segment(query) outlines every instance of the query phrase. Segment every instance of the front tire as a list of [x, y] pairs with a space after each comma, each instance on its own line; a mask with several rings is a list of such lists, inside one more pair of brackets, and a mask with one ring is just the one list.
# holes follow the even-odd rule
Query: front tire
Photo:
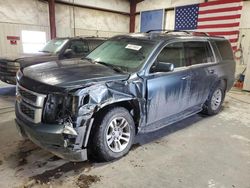
[[213, 87], [209, 95], [207, 100], [203, 106], [203, 110], [202, 112], [208, 115], [213, 115], [217, 114], [221, 110], [222, 104], [224, 100], [225, 96], [225, 87], [224, 89], [223, 84], [218, 84], [214, 87]]
[[100, 121], [96, 124], [94, 129], [92, 143], [90, 147], [92, 147], [91, 151], [93, 156], [100, 161], [109, 161], [114, 160], [120, 158], [128, 153], [133, 143], [135, 135], [135, 127], [133, 119], [129, 112], [125, 108], [121, 107], [116, 107], [109, 110]]

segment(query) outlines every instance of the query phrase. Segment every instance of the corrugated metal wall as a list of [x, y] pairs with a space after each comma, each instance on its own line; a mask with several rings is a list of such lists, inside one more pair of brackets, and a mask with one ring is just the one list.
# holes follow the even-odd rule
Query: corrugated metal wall
[[[74, 9], [70, 6], [56, 4], [56, 20], [57, 34], [60, 38], [60, 36], [74, 36], [74, 24], [76, 29], [75, 34], [77, 35], [90, 36], [94, 36], [109, 37], [114, 35], [128, 33], [129, 31], [129, 16], [113, 13], [102, 11], [95, 10], [84, 8], [75, 7]], [[73, 16], [73, 10], [75, 13], [75, 21], [74, 23]]]
[[[23, 24], [5, 23], [0, 23], [0, 56], [15, 56], [19, 55], [23, 53], [22, 44], [22, 39], [21, 34], [22, 30], [38, 31], [42, 31], [46, 32], [47, 37], [47, 41], [50, 37], [49, 36], [49, 27], [43, 26], [27, 25]], [[19, 36], [21, 41], [17, 40], [17, 45], [11, 45], [9, 40], [7, 40], [7, 36]]]
[[[21, 30], [27, 30], [42, 31], [46, 32], [47, 40], [49, 39], [49, 33], [48, 8], [47, 3], [35, 0], [12, 0], [10, 1], [0, 0], [0, 56], [17, 56], [22, 54], [22, 45]], [[7, 36], [15, 36], [20, 37], [20, 41], [17, 39], [17, 45], [11, 45], [9, 40], [7, 40]]]
[[243, 69], [247, 67], [247, 69], [245, 75], [245, 79], [243, 89], [246, 90], [250, 91], [250, 20], [249, 22], [250, 14], [250, 1], [245, 1], [243, 5], [243, 9], [241, 18], [240, 31], [240, 36], [245, 35], [244, 39], [242, 41], [243, 55], [244, 63], [245, 63], [244, 65], [240, 65], [238, 61], [237, 72], [238, 73], [240, 73]]
[[[46, 32], [47, 40], [50, 40], [49, 27], [48, 4], [46, 1], [32, 0], [12, 0], [10, 1], [0, 0], [0, 56], [17, 56], [23, 53], [22, 46], [21, 30], [27, 30], [42, 31]], [[129, 16], [84, 8], [74, 7], [75, 15], [75, 25], [73, 21], [73, 7], [66, 5], [56, 4], [56, 18], [57, 36], [60, 37], [74, 36], [74, 25], [76, 26], [75, 35], [110, 37], [114, 35], [121, 34], [129, 32]], [[108, 1], [97, 0], [89, 1], [75, 0], [75, 3], [90, 6], [116, 10], [129, 13], [130, 9], [129, 1], [125, 0], [112, 0]], [[11, 45], [6, 36], [17, 36], [21, 38], [21, 40], [17, 41], [17, 45]], [[61, 0], [68, 2], [72, 3], [72, 0]]]

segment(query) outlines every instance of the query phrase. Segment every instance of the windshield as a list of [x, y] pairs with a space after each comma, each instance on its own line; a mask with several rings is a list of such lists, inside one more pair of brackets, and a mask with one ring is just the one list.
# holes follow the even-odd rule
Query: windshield
[[68, 43], [68, 39], [52, 39], [54, 40], [50, 40], [42, 49], [42, 50], [39, 51], [41, 52], [52, 53], [54, 54], [60, 51], [62, 48], [66, 43], [67, 41]]
[[90, 53], [87, 57], [93, 61], [102, 63], [103, 64], [114, 66], [119, 68], [126, 72], [133, 72], [138, 70], [143, 64], [149, 55], [152, 50], [154, 46], [154, 42], [148, 40], [134, 39], [130, 39], [126, 38], [128, 39], [110, 40], [105, 42]]

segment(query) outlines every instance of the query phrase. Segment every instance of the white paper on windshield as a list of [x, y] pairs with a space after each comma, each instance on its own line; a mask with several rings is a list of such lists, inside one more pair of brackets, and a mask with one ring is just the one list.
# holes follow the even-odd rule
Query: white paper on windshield
[[142, 46], [130, 44], [126, 44], [128, 45], [124, 48], [128, 49], [135, 50], [137, 51], [141, 49], [142, 47]]

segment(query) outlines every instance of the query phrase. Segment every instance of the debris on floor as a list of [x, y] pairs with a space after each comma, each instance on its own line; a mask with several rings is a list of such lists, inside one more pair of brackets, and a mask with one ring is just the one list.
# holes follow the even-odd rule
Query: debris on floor
[[93, 175], [87, 175], [83, 174], [79, 176], [76, 183], [79, 188], [89, 188], [91, 184], [96, 183], [94, 182], [98, 182], [100, 181], [100, 177]]

